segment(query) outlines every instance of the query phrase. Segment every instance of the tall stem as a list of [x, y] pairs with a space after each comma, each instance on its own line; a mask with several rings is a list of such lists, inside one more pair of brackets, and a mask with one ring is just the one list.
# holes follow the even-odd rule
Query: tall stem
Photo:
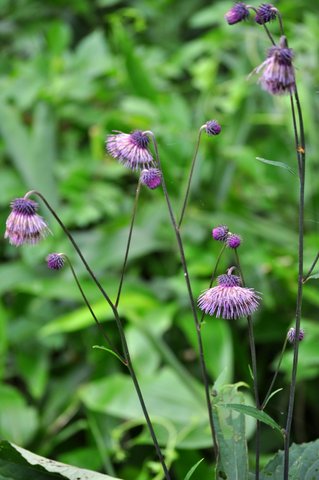
[[267, 403], [272, 392], [273, 387], [277, 378], [279, 372], [283, 357], [286, 348], [287, 342], [287, 336], [284, 342], [277, 366], [270, 385], [267, 392], [265, 396], [265, 398], [261, 405], [261, 409], [262, 411], [265, 407]]
[[[303, 117], [297, 89], [296, 90], [294, 98], [296, 104], [299, 126], [300, 140], [300, 144], [297, 149], [297, 158], [300, 165], [300, 173], [299, 178], [300, 182], [299, 191], [299, 201], [298, 228], [299, 232], [298, 239], [298, 286], [295, 321], [295, 331], [296, 339], [299, 338], [302, 305], [303, 285], [304, 230], [304, 222], [305, 168], [305, 137], [304, 132]], [[299, 343], [297, 340], [294, 344], [294, 351], [289, 398], [288, 410], [285, 433], [284, 458], [284, 480], [288, 480], [289, 470], [289, 448], [295, 396], [298, 361], [299, 347]], [[295, 138], [299, 138], [297, 130], [294, 128]]]
[[181, 261], [189, 297], [192, 312], [197, 336], [197, 340], [200, 358], [200, 362], [201, 372], [204, 384], [206, 401], [208, 411], [209, 421], [213, 444], [214, 451], [216, 459], [218, 458], [218, 445], [216, 432], [214, 424], [212, 407], [210, 395], [208, 374], [204, 355], [204, 351], [201, 333], [201, 326], [197, 314], [196, 306], [193, 294], [184, 251], [183, 244], [178, 226], [175, 218], [164, 178], [163, 170], [162, 169], [159, 155], [157, 143], [153, 132], [149, 131], [147, 133], [151, 136], [155, 151], [158, 167], [162, 173], [162, 186], [169, 213], [170, 220], [174, 230], [176, 238]]
[[[222, 256], [226, 248], [226, 244], [224, 243], [216, 261], [216, 263], [210, 279], [209, 288], [211, 288], [216, 277], [218, 267]], [[202, 324], [204, 320], [205, 316], [205, 312], [202, 312], [201, 318], [200, 320], [200, 324]]]
[[118, 289], [118, 291], [115, 303], [115, 307], [118, 308], [121, 292], [123, 284], [126, 267], [130, 248], [133, 230], [136, 215], [138, 202], [139, 198], [140, 188], [141, 184], [139, 179], [137, 186], [136, 191], [133, 209], [130, 226], [128, 238], [126, 248], [123, 265], [122, 268], [120, 281]]
[[[253, 325], [252, 318], [251, 316], [247, 316], [248, 327], [249, 341], [251, 357], [253, 378], [254, 393], [256, 406], [259, 410], [261, 408], [260, 403], [258, 388], [257, 365], [256, 350], [255, 345]], [[255, 459], [256, 457], [255, 474], [255, 480], [259, 480], [260, 449], [260, 423], [261, 422], [257, 421], [256, 428], [256, 452]], [[245, 286], [245, 282], [242, 269], [241, 268], [239, 257], [237, 249], [235, 249], [235, 253], [237, 264], [240, 274], [242, 285]]]
[[134, 385], [150, 434], [157, 454], [161, 464], [166, 480], [171, 480], [171, 478], [166, 465], [151, 421], [145, 403], [133, 366], [130, 355], [122, 322], [118, 313], [117, 309], [90, 267], [73, 237], [58, 215], [43, 195], [39, 191], [32, 190], [25, 195], [25, 198], [33, 194], [39, 197], [47, 207], [62, 229], [69, 239], [79, 256], [89, 274], [96, 285], [111, 308], [114, 316], [119, 333], [126, 365], [128, 369]]

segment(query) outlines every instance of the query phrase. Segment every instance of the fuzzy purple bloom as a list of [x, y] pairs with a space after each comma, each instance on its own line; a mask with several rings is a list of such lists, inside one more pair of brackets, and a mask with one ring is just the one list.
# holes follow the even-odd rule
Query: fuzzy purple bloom
[[239, 235], [230, 233], [231, 234], [228, 234], [226, 241], [228, 247], [234, 249], [238, 248], [240, 246], [241, 242], [241, 238]]
[[140, 168], [144, 168], [153, 164], [153, 158], [148, 148], [149, 146], [149, 139], [148, 135], [140, 130], [137, 130], [129, 134], [126, 134], [121, 132], [107, 136], [106, 147], [109, 154], [125, 166], [133, 170]]
[[238, 2], [225, 14], [225, 18], [228, 24], [231, 25], [235, 24], [249, 17], [249, 9], [248, 9], [246, 4], [242, 2]]
[[267, 58], [260, 66], [255, 69], [256, 74], [262, 71], [262, 74], [259, 80], [263, 89], [274, 95], [280, 95], [294, 93], [296, 89], [294, 68], [292, 63], [293, 57], [293, 50], [287, 47], [286, 37], [282, 36], [280, 40], [279, 46], [274, 46], [269, 49]]
[[228, 227], [225, 225], [220, 225], [212, 229], [212, 236], [214, 239], [215, 240], [224, 242], [228, 239], [227, 238], [229, 231]]
[[[293, 327], [291, 327], [288, 332], [287, 334], [287, 338], [288, 340], [291, 344], [295, 343], [296, 337], [296, 329]], [[304, 337], [304, 329], [302, 328], [300, 328], [299, 334], [298, 339], [299, 337], [299, 341], [302, 341]]]
[[240, 286], [240, 277], [228, 273], [217, 278], [218, 285], [203, 292], [198, 299], [198, 307], [207, 314], [226, 319], [234, 319], [251, 315], [258, 307], [259, 305], [260, 296], [251, 288], [247, 288]]
[[161, 185], [162, 177], [161, 171], [159, 169], [155, 168], [151, 168], [147, 169], [143, 169], [141, 173], [140, 179], [142, 184], [146, 185], [147, 187], [151, 189], [155, 189]]
[[17, 246], [24, 244], [36, 244], [50, 232], [47, 225], [43, 218], [37, 214], [38, 204], [34, 201], [27, 198], [17, 198], [11, 202], [11, 208], [12, 210], [6, 222], [6, 229], [4, 237], [9, 239], [10, 244]]
[[213, 136], [218, 135], [221, 131], [221, 127], [219, 123], [215, 120], [211, 120], [205, 123], [205, 130], [208, 135]]
[[276, 19], [278, 12], [277, 8], [270, 4], [265, 3], [259, 6], [255, 17], [255, 21], [259, 24], [261, 25], [268, 22], [273, 20]]
[[62, 269], [65, 263], [65, 259], [63, 254], [59, 253], [50, 253], [46, 258], [48, 268], [52, 270], [58, 270]]

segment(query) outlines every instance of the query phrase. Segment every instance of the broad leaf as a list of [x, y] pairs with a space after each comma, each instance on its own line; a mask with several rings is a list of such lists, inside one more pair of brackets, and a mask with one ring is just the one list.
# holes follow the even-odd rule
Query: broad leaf
[[252, 416], [253, 417], [257, 420], [262, 422], [270, 426], [275, 429], [282, 434], [282, 430], [280, 426], [268, 415], [264, 412], [254, 407], [248, 405], [236, 404], [228, 403], [230, 404], [225, 404], [225, 407], [230, 408], [246, 415]]

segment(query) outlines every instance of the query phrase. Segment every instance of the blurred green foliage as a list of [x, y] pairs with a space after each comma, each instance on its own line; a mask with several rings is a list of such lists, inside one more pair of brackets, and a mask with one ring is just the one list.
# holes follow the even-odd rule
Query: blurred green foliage
[[[0, 35], [2, 50], [0, 61], [0, 216], [4, 227], [11, 200], [34, 188], [42, 192], [59, 212], [111, 297], [115, 297], [138, 177], [104, 154], [104, 137], [113, 130], [151, 129], [158, 139], [163, 166], [176, 211], [180, 208], [198, 128], [212, 117], [222, 123], [222, 134], [215, 138], [203, 138], [182, 233], [195, 295], [206, 288], [220, 247], [211, 240], [211, 227], [224, 223], [244, 239], [240, 254], [247, 284], [263, 293], [263, 307], [255, 318], [260, 391], [265, 395], [277, 357], [294, 315], [297, 284], [297, 177], [285, 170], [257, 161], [256, 156], [284, 163], [297, 170], [288, 98], [270, 98], [248, 74], [263, 61], [268, 42], [261, 28], [251, 22], [228, 27], [223, 17], [231, 2], [196, 0], [125, 1], [111, 0], [2, 0], [0, 4]], [[59, 228], [43, 209], [54, 235], [37, 247], [15, 248], [1, 242], [0, 291], [0, 436], [40, 454], [129, 480], [148, 480], [158, 474], [152, 446], [145, 430], [132, 385], [115, 357], [91, 346], [101, 344], [100, 336], [83, 304], [70, 272], [48, 273], [43, 259], [52, 251], [66, 252], [72, 259], [93, 307], [115, 343], [119, 343], [112, 317]], [[123, 317], [136, 370], [159, 434], [166, 441], [176, 480], [182, 480], [193, 465], [204, 456], [206, 460], [199, 465], [193, 478], [212, 479], [207, 418], [202, 396], [195, 335], [184, 280], [162, 193], [142, 190], [120, 310]], [[310, 265], [318, 249], [318, 96], [319, 6], [309, 0], [281, 1], [276, 4], [281, 9], [291, 48], [295, 49], [297, 73], [306, 126], [308, 161], [305, 234], [305, 265]], [[316, 324], [319, 301], [317, 280], [307, 282], [303, 302], [307, 336], [301, 347], [294, 434], [294, 441], [311, 441], [319, 436], [319, 416], [317, 396], [319, 331]], [[207, 364], [212, 380], [224, 371], [224, 383], [243, 381], [251, 384], [246, 321], [227, 322], [207, 317], [203, 332]], [[266, 411], [282, 425], [288, 401], [288, 385], [291, 354], [286, 354], [276, 386], [284, 389], [270, 401]], [[262, 428], [263, 459], [283, 445], [266, 426]], [[221, 273], [235, 261], [229, 251], [221, 265]], [[275, 22], [270, 28], [277, 36], [279, 28]]]

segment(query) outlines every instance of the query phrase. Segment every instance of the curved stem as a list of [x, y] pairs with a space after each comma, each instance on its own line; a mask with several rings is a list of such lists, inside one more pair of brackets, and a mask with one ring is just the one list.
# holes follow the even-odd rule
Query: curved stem
[[316, 265], [319, 259], [319, 252], [318, 252], [309, 270], [306, 275], [305, 275], [303, 279], [303, 283], [307, 283], [306, 282], [310, 276]]
[[[254, 392], [256, 407], [261, 410], [258, 388], [257, 365], [256, 350], [254, 336], [252, 317], [247, 315], [248, 329], [249, 337], [249, 341], [251, 356], [252, 367], [253, 379]], [[260, 449], [260, 422], [257, 421], [256, 428], [256, 455], [255, 476], [255, 480], [259, 480]], [[237, 249], [235, 249], [235, 254], [238, 268], [243, 286], [245, 286], [245, 282], [242, 269], [240, 263], [239, 257]]]
[[180, 229], [184, 216], [188, 201], [189, 194], [190, 190], [191, 182], [195, 165], [198, 153], [201, 137], [202, 132], [205, 128], [205, 125], [204, 125], [200, 127], [198, 134], [195, 150], [193, 157], [189, 176], [187, 184], [186, 191], [181, 211], [180, 217], [178, 223], [178, 228]]
[[122, 288], [123, 284], [126, 267], [130, 248], [133, 230], [135, 218], [136, 217], [137, 207], [139, 198], [140, 188], [141, 184], [139, 179], [137, 186], [136, 191], [133, 209], [130, 226], [128, 238], [126, 248], [124, 260], [122, 268], [120, 281], [119, 285], [116, 299], [115, 303], [115, 307], [118, 308]]
[[201, 333], [201, 326], [197, 314], [196, 306], [193, 294], [184, 251], [183, 244], [177, 223], [173, 211], [166, 185], [159, 155], [157, 143], [153, 132], [149, 131], [147, 133], [151, 136], [153, 143], [158, 167], [162, 173], [162, 186], [169, 213], [170, 220], [174, 230], [176, 238], [181, 261], [189, 297], [192, 312], [197, 336], [197, 340], [199, 351], [201, 372], [204, 384], [206, 401], [208, 411], [209, 421], [213, 444], [214, 451], [216, 459], [218, 458], [218, 445], [216, 432], [214, 424], [212, 408], [210, 396], [209, 383], [207, 369], [204, 355], [204, 351]]
[[270, 385], [267, 392], [264, 400], [261, 405], [261, 410], [264, 410], [265, 407], [268, 402], [270, 396], [272, 392], [273, 387], [277, 378], [279, 372], [283, 357], [286, 348], [287, 342], [287, 335], [280, 354], [280, 355], [278, 363], [274, 374]]
[[119, 333], [126, 365], [128, 369], [134, 385], [150, 434], [157, 454], [161, 464], [166, 480], [171, 480], [168, 470], [157, 439], [156, 435], [145, 404], [144, 398], [141, 391], [138, 380], [135, 373], [131, 359], [122, 322], [118, 313], [117, 309], [107, 294], [87, 262], [73, 237], [58, 215], [43, 195], [39, 191], [33, 190], [25, 194], [25, 198], [33, 194], [38, 196], [42, 200], [67, 236], [75, 249], [89, 274], [96, 285], [111, 308], [114, 316]]
[[[296, 307], [295, 325], [296, 337], [297, 339], [299, 337], [301, 316], [303, 288], [303, 284], [304, 230], [305, 177], [305, 137], [304, 132], [303, 117], [297, 89], [294, 96], [296, 104], [299, 124], [300, 140], [300, 147], [297, 152], [297, 157], [300, 162], [300, 174], [299, 203], [298, 226], [299, 233], [298, 248], [298, 287]], [[294, 342], [294, 350], [289, 399], [286, 427], [285, 443], [284, 450], [284, 480], [288, 480], [289, 472], [289, 451], [291, 430], [294, 406], [299, 349], [299, 342]]]
[[281, 35], [284, 36], [285, 36], [285, 34], [284, 30], [282, 17], [281, 13], [277, 10], [277, 16], [280, 28]]
[[[264, 22], [262, 25], [268, 37], [273, 45], [275, 46], [276, 44], [266, 24]], [[248, 8], [252, 10], [257, 14], [257, 9], [254, 7], [250, 5], [247, 5], [247, 9]]]
[[80, 292], [85, 303], [92, 316], [102, 335], [110, 347], [116, 354], [116, 355], [122, 363], [126, 366], [126, 362], [122, 356], [115, 347], [105, 331], [104, 330], [101, 324], [97, 318], [91, 306], [89, 301], [86, 296], [83, 290], [77, 275], [71, 262], [67, 255], [63, 254], [64, 258], [66, 259], [71, 270], [72, 274]]

